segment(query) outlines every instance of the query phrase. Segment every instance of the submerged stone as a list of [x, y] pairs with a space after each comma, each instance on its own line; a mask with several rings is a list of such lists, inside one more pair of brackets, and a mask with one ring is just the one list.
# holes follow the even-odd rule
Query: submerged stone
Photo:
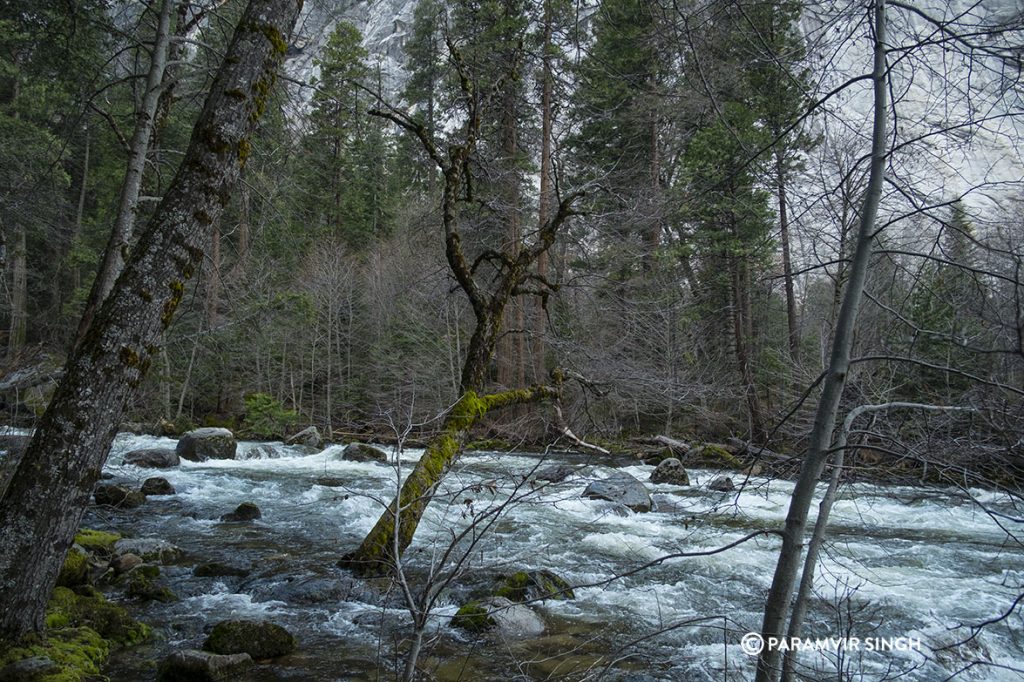
[[180, 462], [180, 458], [174, 449], [166, 448], [146, 448], [131, 451], [126, 454], [124, 458], [124, 463], [146, 468], [170, 468], [179, 466]]
[[258, 506], [251, 502], [243, 502], [232, 512], [221, 516], [219, 520], [227, 522], [242, 522], [260, 519], [262, 515]]
[[192, 650], [183, 650], [170, 655], [160, 663], [157, 674], [157, 682], [218, 682], [241, 674], [253, 666], [253, 660], [248, 654], [220, 655], [206, 651]]
[[275, 658], [290, 653], [297, 648], [296, 638], [284, 628], [276, 624], [266, 621], [238, 620], [230, 620], [217, 623], [203, 645], [203, 649], [220, 654], [234, 654], [245, 653], [255, 659]]
[[160, 477], [155, 477], [144, 480], [140, 492], [147, 496], [157, 496], [174, 495], [176, 491], [172, 484], [164, 478]]

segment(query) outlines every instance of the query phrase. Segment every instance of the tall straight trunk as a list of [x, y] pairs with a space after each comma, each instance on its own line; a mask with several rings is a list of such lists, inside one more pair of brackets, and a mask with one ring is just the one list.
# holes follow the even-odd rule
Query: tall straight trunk
[[[551, 58], [553, 22], [551, 0], [545, 0], [544, 9], [544, 30], [542, 67], [541, 133], [540, 179], [538, 214], [538, 225], [543, 226], [548, 221], [553, 199], [551, 187], [552, 170], [553, 78]], [[545, 349], [545, 336], [547, 329], [547, 319], [543, 296], [534, 298], [534, 308], [531, 351], [533, 370], [532, 383], [540, 384], [546, 376]], [[549, 274], [549, 257], [546, 251], [538, 257], [536, 266], [538, 275], [545, 280]]]
[[748, 408], [749, 424], [752, 440], [762, 442], [766, 435], [762, 410], [754, 378], [751, 357], [751, 345], [753, 333], [747, 265], [740, 259], [733, 258], [732, 304], [735, 353]]
[[[520, 187], [516, 160], [518, 149], [518, 127], [515, 86], [515, 81], [510, 78], [503, 93], [500, 122], [502, 145], [502, 189], [505, 217], [505, 246], [503, 250], [510, 258], [517, 258], [521, 245], [521, 235], [519, 219]], [[523, 356], [523, 310], [518, 301], [512, 301], [505, 308], [503, 326], [506, 332], [498, 341], [498, 382], [507, 387], [523, 385], [523, 367], [525, 360]]]
[[780, 234], [786, 302], [789, 353], [792, 360], [797, 360], [799, 345], [799, 336], [796, 307], [792, 266], [786, 189], [787, 187], [784, 159], [780, 150], [776, 154], [776, 169], [777, 191], [779, 206]]
[[211, 227], [208, 258], [206, 263], [207, 273], [206, 295], [204, 301], [204, 310], [205, 322], [207, 330], [213, 330], [218, 324], [218, 308], [221, 286], [221, 234], [218, 220]]
[[[85, 142], [78, 200], [76, 210], [74, 227], [70, 242], [73, 246], [81, 237], [83, 224], [85, 204], [90, 166], [90, 143], [91, 137], [89, 129], [86, 125], [85, 134]], [[72, 269], [72, 282], [73, 290], [77, 290], [81, 285], [81, 270], [77, 262]]]
[[[815, 488], [828, 457], [837, 415], [848, 372], [855, 328], [875, 238], [875, 222], [881, 198], [886, 157], [886, 123], [887, 111], [886, 74], [886, 15], [885, 0], [874, 0], [874, 57], [873, 70], [874, 114], [869, 181], [864, 196], [853, 259], [837, 322], [829, 366], [826, 372], [809, 441], [809, 447], [793, 492], [783, 532], [782, 546], [766, 605], [761, 634], [766, 641], [783, 636], [796, 576], [800, 564], [808, 512], [814, 497]], [[765, 646], [758, 658], [756, 682], [772, 682], [778, 678], [780, 653], [778, 648]]]
[[11, 269], [12, 273], [11, 292], [11, 306], [8, 345], [9, 354], [14, 355], [24, 346], [26, 339], [27, 323], [27, 231], [24, 223], [19, 220], [16, 224], [15, 244], [11, 256]]
[[302, 4], [301, 0], [251, 0], [242, 16], [197, 122], [180, 168], [88, 333], [70, 356], [64, 376], [0, 502], [0, 528], [4, 528], [4, 541], [0, 545], [0, 639], [9, 641], [43, 629], [46, 604], [125, 410], [160, 350], [157, 345], [181, 301], [187, 281], [201, 262], [209, 228], [219, 218], [238, 176], [249, 138], [264, 108]]
[[80, 321], [76, 338], [76, 346], [82, 342], [100, 307], [107, 298], [124, 266], [125, 258], [132, 240], [138, 202], [142, 184], [146, 159], [152, 134], [168, 57], [173, 11], [175, 0], [163, 0], [158, 20], [144, 94], [136, 116], [135, 128], [129, 148], [129, 155], [124, 179], [122, 183], [115, 222], [105, 250], [103, 258]]

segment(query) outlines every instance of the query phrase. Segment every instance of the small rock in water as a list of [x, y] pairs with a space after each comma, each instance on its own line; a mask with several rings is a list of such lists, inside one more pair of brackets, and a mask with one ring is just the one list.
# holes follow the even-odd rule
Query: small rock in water
[[195, 567], [193, 574], [198, 577], [222, 577], [226, 576], [241, 577], [247, 577], [251, 572], [251, 566], [247, 565], [216, 562], [206, 562]]
[[160, 477], [155, 477], [144, 480], [140, 490], [144, 495], [151, 496], [175, 495], [176, 489], [164, 478]]
[[178, 601], [178, 597], [166, 586], [156, 583], [161, 573], [158, 566], [143, 564], [137, 566], [128, 573], [128, 581], [127, 596], [146, 601], [156, 601], [167, 603]]
[[184, 650], [175, 653], [163, 660], [159, 666], [157, 676], [158, 682], [218, 682], [240, 674], [253, 666], [253, 660], [248, 654], [220, 655], [206, 651]]
[[324, 477], [318, 477], [315, 481], [316, 485], [327, 487], [342, 487], [348, 484], [346, 480], [338, 477], [322, 476]]
[[247, 654], [257, 660], [282, 656], [292, 652], [298, 646], [294, 636], [281, 626], [267, 621], [236, 620], [218, 622], [203, 645], [203, 649], [221, 654]]
[[527, 637], [540, 635], [545, 629], [544, 623], [536, 613], [526, 606], [514, 603], [505, 597], [492, 597], [482, 600], [472, 601], [462, 606], [452, 619], [452, 625], [476, 633], [494, 631], [505, 637]]
[[721, 492], [731, 492], [735, 491], [735, 486], [731, 477], [718, 477], [711, 481], [708, 486], [709, 490]]
[[386, 463], [388, 460], [387, 454], [379, 448], [367, 444], [359, 443], [352, 443], [345, 447], [341, 454], [341, 458], [348, 461], [367, 462], [377, 462]]
[[575, 599], [571, 585], [564, 579], [550, 570], [542, 569], [527, 571], [519, 571], [503, 579], [495, 592], [495, 596], [504, 597], [514, 602], [519, 602], [550, 599], [558, 600]]
[[299, 445], [308, 446], [314, 448], [321, 448], [323, 445], [323, 440], [319, 431], [316, 426], [309, 426], [286, 440], [285, 443], [288, 445]]
[[242, 522], [254, 520], [261, 518], [261, 512], [258, 506], [251, 502], [243, 502], [232, 512], [221, 516], [219, 520], [227, 522]]
[[124, 463], [147, 468], [169, 468], [179, 466], [180, 462], [180, 458], [174, 449], [166, 448], [148, 448], [142, 449], [134, 450], [126, 454], [124, 458]]
[[121, 508], [132, 508], [137, 507], [145, 502], [145, 496], [141, 493], [132, 491], [125, 487], [112, 484], [101, 484], [96, 487], [94, 494], [96, 504]]
[[663, 484], [670, 484], [684, 486], [689, 486], [689, 481], [688, 474], [679, 459], [675, 458], [669, 458], [660, 462], [652, 473], [650, 479], [652, 483]]
[[544, 481], [552, 483], [559, 483], [573, 476], [579, 476], [584, 475], [589, 471], [590, 467], [582, 467], [565, 464], [554, 464], [539, 470], [534, 474], [534, 478], [539, 481]]
[[645, 486], [633, 476], [621, 471], [613, 471], [606, 479], [592, 481], [581, 495], [586, 498], [612, 501], [636, 512], [648, 512], [654, 510], [654, 504]]

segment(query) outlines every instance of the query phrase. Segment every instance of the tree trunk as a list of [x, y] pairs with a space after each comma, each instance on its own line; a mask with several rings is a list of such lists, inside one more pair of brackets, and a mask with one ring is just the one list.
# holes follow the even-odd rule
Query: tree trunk
[[66, 373], [0, 503], [0, 525], [4, 530], [4, 541], [0, 547], [0, 639], [12, 640], [43, 628], [45, 607], [126, 407], [160, 349], [156, 346], [182, 300], [186, 282], [200, 264], [209, 227], [219, 218], [250, 146], [248, 138], [264, 108], [301, 5], [301, 0], [251, 0], [243, 15], [195, 127], [183, 162], [108, 299], [96, 314], [95, 321], [67, 363]]
[[221, 287], [221, 234], [218, 220], [211, 227], [211, 232], [209, 244], [209, 253], [206, 265], [208, 269], [207, 276], [206, 296], [204, 300], [204, 311], [206, 330], [213, 330], [218, 324], [218, 305]]
[[16, 225], [15, 243], [11, 258], [12, 283], [11, 290], [11, 301], [10, 324], [8, 342], [9, 357], [15, 355], [24, 345], [26, 340], [27, 324], [27, 238], [25, 224], [19, 220]]
[[167, 62], [173, 12], [175, 0], [163, 0], [152, 50], [144, 97], [136, 115], [136, 124], [131, 142], [125, 176], [121, 186], [117, 216], [103, 258], [80, 321], [76, 338], [76, 345], [81, 343], [98, 310], [108, 296], [124, 266], [124, 261], [132, 240], [138, 200], [143, 179], [146, 157], [148, 152]]
[[[548, 221], [553, 198], [551, 190], [552, 166], [552, 135], [553, 113], [552, 109], [553, 79], [551, 59], [553, 22], [551, 0], [546, 0], [544, 7], [544, 35], [542, 63], [541, 140], [539, 199], [538, 212], [538, 224], [543, 227]], [[531, 351], [533, 370], [532, 383], [541, 383], [546, 378], [545, 347], [545, 336], [547, 329], [547, 318], [543, 297], [537, 296], [534, 300], [534, 308]], [[536, 266], [538, 276], [547, 280], [549, 268], [549, 255], [545, 252], [538, 257]]]
[[[874, 61], [873, 68], [874, 114], [869, 182], [865, 192], [854, 254], [833, 341], [829, 366], [826, 372], [806, 455], [792, 497], [783, 532], [782, 547], [765, 608], [762, 635], [765, 641], [783, 636], [791, 598], [800, 561], [808, 512], [814, 496], [815, 488], [829, 454], [837, 414], [849, 367], [855, 327], [875, 238], [875, 221], [881, 196], [887, 155], [886, 144], [887, 95], [886, 90], [886, 19], [885, 0], [874, 0]], [[766, 646], [758, 658], [756, 682], [772, 682], [778, 678], [780, 652], [777, 648]]]
[[781, 152], [776, 152], [776, 168], [777, 190], [779, 206], [780, 234], [786, 302], [789, 351], [791, 360], [797, 360], [799, 345], [799, 337], [791, 257], [789, 227], [786, 191], [786, 177], [783, 157]]
[[[70, 240], [73, 248], [81, 237], [89, 172], [90, 168], [90, 143], [91, 135], [87, 125], [85, 131], [85, 143], [81, 178], [73, 233]], [[74, 292], [81, 286], [81, 269], [76, 261], [72, 273], [72, 286]]]
[[473, 390], [466, 391], [457, 403], [449, 410], [439, 434], [431, 439], [424, 454], [403, 484], [397, 499], [393, 500], [356, 551], [346, 556], [340, 564], [367, 575], [383, 574], [393, 570], [398, 559], [411, 542], [419, 522], [436, 488], [458, 455], [464, 436], [475, 423], [489, 412], [502, 407], [557, 397], [556, 389], [544, 386], [480, 396]]

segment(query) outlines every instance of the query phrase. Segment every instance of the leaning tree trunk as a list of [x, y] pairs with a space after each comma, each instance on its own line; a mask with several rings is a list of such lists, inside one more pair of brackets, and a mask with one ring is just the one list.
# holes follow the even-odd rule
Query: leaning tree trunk
[[[847, 379], [855, 327], [875, 238], [875, 221], [881, 196], [886, 156], [886, 127], [887, 105], [886, 80], [886, 21], [885, 0], [875, 0], [874, 9], [875, 42], [873, 71], [874, 111], [870, 175], [863, 202], [854, 255], [833, 341], [830, 363], [826, 372], [806, 455], [792, 497], [783, 532], [783, 542], [766, 605], [761, 634], [765, 641], [783, 637], [796, 577], [800, 563], [808, 512], [814, 496], [816, 486], [830, 452], [830, 445], [842, 394]], [[756, 682], [774, 682], [780, 673], [780, 649], [766, 645], [758, 658]]]
[[186, 284], [201, 261], [210, 226], [219, 218], [250, 149], [249, 136], [263, 111], [303, 0], [251, 0], [243, 15], [193, 131], [188, 150], [173, 181], [92, 326], [70, 358], [66, 373], [0, 503], [0, 525], [4, 530], [4, 541], [0, 546], [0, 638], [9, 640], [43, 628], [45, 606], [126, 407], [160, 349], [156, 347], [182, 298]]

